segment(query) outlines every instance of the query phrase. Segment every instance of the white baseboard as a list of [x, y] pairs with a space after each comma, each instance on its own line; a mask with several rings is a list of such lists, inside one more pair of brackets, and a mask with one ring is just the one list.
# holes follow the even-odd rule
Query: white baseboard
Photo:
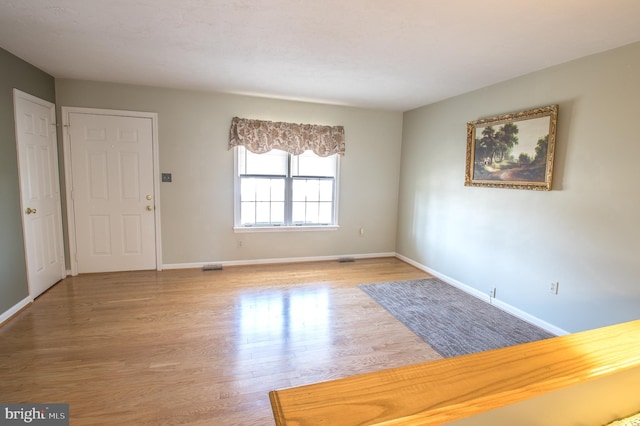
[[6, 321], [34, 300], [29, 296], [28, 296], [22, 300], [0, 315], [0, 327]]
[[308, 257], [282, 258], [244, 260], [232, 261], [222, 261], [200, 262], [189, 263], [169, 264], [163, 264], [163, 270], [176, 269], [186, 269], [201, 268], [206, 265], [215, 264], [223, 266], [239, 266], [254, 265], [269, 264], [292, 263], [323, 261], [329, 261], [338, 260], [344, 258], [362, 259], [369, 258], [392, 257], [396, 256], [396, 252], [388, 252], [384, 253], [374, 253], [362, 254], [340, 255], [322, 256]]
[[570, 334], [569, 332], [521, 310], [496, 298], [490, 298], [488, 294], [478, 290], [450, 277], [432, 269], [400, 254], [396, 254], [396, 257], [418, 268], [463, 291], [481, 300], [491, 304], [504, 311], [538, 327], [558, 336]]

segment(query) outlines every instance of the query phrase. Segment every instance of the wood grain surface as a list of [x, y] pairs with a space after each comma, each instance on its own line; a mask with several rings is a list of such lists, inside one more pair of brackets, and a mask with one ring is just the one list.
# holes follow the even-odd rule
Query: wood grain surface
[[423, 272], [395, 258], [358, 260], [353, 263], [324, 262], [228, 267], [221, 271], [204, 272], [195, 269], [82, 275], [65, 279], [0, 328], [0, 403], [70, 403], [71, 425], [274, 425], [268, 394], [271, 389], [291, 387], [441, 358], [441, 357], [358, 288], [358, 284], [429, 277]]
[[277, 425], [423, 425], [440, 424], [541, 395], [549, 392], [640, 367], [640, 320], [617, 325], [485, 352], [384, 370], [316, 384], [271, 392], [270, 396]]

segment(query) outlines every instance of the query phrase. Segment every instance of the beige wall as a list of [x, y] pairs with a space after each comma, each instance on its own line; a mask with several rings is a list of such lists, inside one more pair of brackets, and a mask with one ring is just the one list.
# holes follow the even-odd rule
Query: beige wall
[[[173, 183], [161, 183], [161, 201], [163, 262], [167, 264], [346, 255], [395, 252], [395, 246], [402, 119], [401, 113], [240, 96], [60, 79], [56, 83], [57, 105], [157, 112], [159, 117], [159, 152], [161, 172], [172, 172]], [[346, 154], [341, 160], [339, 211], [339, 231], [316, 232], [233, 233], [233, 152], [227, 149], [229, 127], [233, 116], [280, 121], [343, 125], [346, 133]], [[360, 227], [365, 228], [365, 236], [358, 235]]]
[[[637, 185], [640, 180], [640, 140], [638, 122], [640, 111], [640, 42], [628, 46], [571, 62], [405, 113], [404, 118], [397, 252], [446, 276], [484, 292], [496, 286], [498, 299], [565, 330], [577, 331], [639, 318], [640, 312], [640, 192]], [[550, 104], [560, 104], [553, 192], [464, 187], [466, 122], [480, 118]], [[548, 294], [551, 281], [560, 282], [558, 295]]]

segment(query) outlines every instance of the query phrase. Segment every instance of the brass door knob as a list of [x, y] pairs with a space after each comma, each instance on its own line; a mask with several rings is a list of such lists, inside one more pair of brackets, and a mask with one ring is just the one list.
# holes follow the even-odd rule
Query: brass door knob
[[151, 211], [153, 210], [153, 207], [151, 205], [147, 205], [146, 208], [146, 210]]
[[36, 209], [28, 208], [25, 210], [26, 214], [36, 214], [37, 212], [37, 210]]

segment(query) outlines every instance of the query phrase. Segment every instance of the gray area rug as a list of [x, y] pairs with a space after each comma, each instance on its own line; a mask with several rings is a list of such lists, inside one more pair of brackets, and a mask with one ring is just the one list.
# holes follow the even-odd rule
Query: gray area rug
[[444, 357], [452, 357], [554, 337], [554, 335], [507, 313], [465, 292], [437, 279], [428, 279], [360, 285], [360, 288], [417, 335]]

